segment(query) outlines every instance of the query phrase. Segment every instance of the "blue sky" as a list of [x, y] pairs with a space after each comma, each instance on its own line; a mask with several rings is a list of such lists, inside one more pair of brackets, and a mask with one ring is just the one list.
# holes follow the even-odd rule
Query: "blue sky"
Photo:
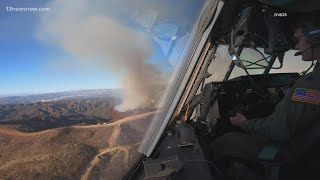
[[[62, 49], [51, 44], [47, 44], [39, 41], [36, 37], [36, 28], [39, 23], [39, 18], [45, 13], [51, 12], [8, 12], [5, 7], [48, 7], [47, 4], [50, 0], [1, 0], [0, 7], [0, 95], [6, 95], [27, 94], [64, 91], [82, 89], [111, 88], [119, 88], [119, 74], [113, 74], [102, 67], [94, 64], [90, 67], [86, 64], [74, 63], [73, 58]], [[164, 60], [166, 58], [161, 51], [161, 47], [154, 43], [155, 52], [151, 60], [164, 68], [169, 68], [168, 62]], [[190, 7], [191, 12], [195, 12], [200, 9], [200, 4], [198, 7], [194, 6]]]
[[33, 93], [52, 92], [68, 90], [81, 89], [110, 88], [115, 88], [119, 87], [116, 78], [107, 78], [112, 76], [105, 69], [95, 67], [94, 72], [92, 69], [87, 70], [84, 66], [79, 65], [69, 69], [60, 69], [52, 65], [55, 57], [66, 57], [61, 50], [46, 44], [37, 40], [35, 36], [36, 26], [42, 13], [51, 13], [49, 12], [7, 12], [5, 7], [45, 7], [48, 1], [23, 0], [25, 1], [3, 0], [0, 5], [1, 9], [0, 14], [0, 79], [0, 94], [14, 94]]

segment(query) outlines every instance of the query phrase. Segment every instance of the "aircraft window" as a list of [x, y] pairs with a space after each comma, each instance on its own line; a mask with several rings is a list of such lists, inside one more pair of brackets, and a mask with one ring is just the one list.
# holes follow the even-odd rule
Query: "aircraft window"
[[[298, 51], [290, 50], [285, 53], [284, 59], [283, 66], [280, 70], [275, 67], [280, 67], [280, 64], [277, 57], [274, 64], [272, 66], [276, 68], [270, 70], [270, 73], [290, 73], [292, 72], [301, 73], [306, 70], [311, 66], [311, 62], [306, 62], [301, 60], [301, 56], [294, 56], [294, 54]], [[255, 62], [258, 60], [263, 59], [265, 57], [269, 57], [269, 56], [263, 53], [264, 57], [262, 55], [256, 51], [252, 49], [249, 49], [245, 48], [241, 54], [240, 59], [246, 61], [241, 61], [243, 62], [245, 66], [252, 68], [258, 68], [256, 69], [248, 69], [249, 74], [261, 74], [265, 71], [265, 66], [267, 66], [267, 62], [263, 60], [259, 62], [259, 65], [262, 65], [260, 69], [259, 66], [255, 65], [254, 64], [250, 66], [250, 63]], [[229, 78], [230, 79], [240, 76], [247, 75], [243, 69], [237, 66], [235, 66]], [[308, 72], [312, 71], [314, 67], [311, 67], [311, 68]], [[264, 49], [259, 49], [262, 53]], [[271, 58], [267, 58], [268, 60]], [[231, 59], [230, 55], [229, 58]]]
[[[311, 64], [311, 62], [302, 61], [301, 56], [294, 56], [294, 54], [298, 51], [296, 50], [290, 50], [285, 53], [283, 67], [280, 69], [271, 69], [270, 73], [274, 73], [295, 72], [301, 73], [309, 68]], [[280, 66], [279, 65], [279, 63], [277, 60], [274, 65], [276, 67]], [[313, 66], [309, 71], [310, 73], [313, 69]]]
[[196, 21], [199, 17], [206, 0], [159, 0], [155, 1], [145, 0], [115, 0], [77, 1], [49, 0], [41, 1], [31, 0], [23, 2], [4, 0], [0, 5], [0, 134], [0, 179], [119, 179], [134, 163], [139, 156], [137, 150], [157, 110], [164, 91], [171, 86], [169, 81], [184, 59], [185, 52], [191, 45], [186, 43], [191, 39]]
[[[204, 83], [223, 81], [224, 78], [232, 61], [230, 56], [228, 52], [228, 47], [224, 45], [220, 45], [217, 49], [216, 56], [214, 60], [213, 60], [208, 68], [208, 73], [212, 75], [204, 81], [206, 82]], [[245, 48], [242, 53], [240, 57], [242, 60], [246, 60], [248, 62], [243, 62], [245, 66], [246, 65], [250, 65], [250, 62], [254, 62], [264, 57], [261, 54], [256, 51], [251, 49]], [[245, 71], [239, 67], [235, 66], [231, 74], [229, 79], [244, 75], [246, 75]], [[265, 69], [250, 69], [248, 70], [250, 74], [262, 74], [264, 70]], [[265, 66], [268, 64], [265, 62], [260, 61], [259, 64]], [[252, 65], [248, 67], [257, 68], [260, 66]], [[268, 57], [267, 55], [263, 54], [264, 56]], [[259, 50], [263, 52], [263, 50], [259, 49]], [[200, 93], [200, 90], [196, 93]]]
[[[262, 74], [264, 71], [265, 67], [263, 67], [263, 66], [267, 66], [268, 63], [264, 60], [261, 60], [265, 58], [270, 59], [267, 55], [263, 53], [263, 49], [259, 48], [256, 50], [249, 48], [244, 48], [240, 56], [240, 58], [242, 61], [243, 65], [247, 67], [248, 69], [249, 74]], [[235, 66], [229, 78], [230, 79], [240, 76], [247, 75], [245, 71], [241, 68], [237, 66]], [[254, 65], [256, 64], [251, 65], [251, 63], [253, 63], [257, 61], [261, 61], [259, 62], [258, 63], [262, 66]], [[231, 61], [231, 57], [229, 55], [230, 59]], [[248, 68], [253, 68], [251, 69]]]

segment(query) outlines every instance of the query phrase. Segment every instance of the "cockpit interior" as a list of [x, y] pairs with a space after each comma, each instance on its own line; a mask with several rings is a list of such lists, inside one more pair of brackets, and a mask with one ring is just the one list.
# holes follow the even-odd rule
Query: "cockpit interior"
[[[298, 59], [301, 52], [296, 53], [293, 36], [293, 26], [296, 19], [303, 18], [307, 21], [313, 21], [320, 9], [319, 2], [295, 1], [282, 1], [227, 0], [217, 2], [212, 16], [207, 17], [208, 22], [205, 27], [209, 31], [208, 36], [201, 48], [201, 52], [194, 66], [190, 77], [173, 116], [164, 130], [157, 144], [148, 157], [144, 157], [124, 178], [131, 179], [256, 179], [270, 180], [302, 178], [307, 179], [319, 178], [319, 150], [317, 143], [307, 149], [304, 154], [299, 157], [299, 166], [292, 169], [281, 160], [281, 156], [289, 151], [283, 151], [277, 145], [271, 144], [262, 149], [257, 162], [249, 162], [237, 157], [226, 157], [224, 169], [219, 166], [210, 158], [213, 147], [208, 146], [216, 139], [230, 132], [242, 132], [242, 129], [231, 124], [229, 119], [239, 112], [245, 115], [248, 119], [261, 118], [272, 114], [276, 106], [300, 77], [318, 67], [318, 63], [310, 62], [306, 68], [300, 71], [282, 70], [285, 65], [291, 63], [288, 54]], [[223, 65], [225, 69], [218, 79], [211, 80]], [[245, 57], [248, 50], [258, 55], [254, 57]], [[320, 30], [320, 25], [310, 27], [310, 31]], [[233, 76], [234, 71], [241, 71], [240, 75]], [[211, 66], [218, 68], [210, 73]], [[219, 55], [222, 61], [215, 61]], [[218, 52], [221, 47], [224, 51]]]

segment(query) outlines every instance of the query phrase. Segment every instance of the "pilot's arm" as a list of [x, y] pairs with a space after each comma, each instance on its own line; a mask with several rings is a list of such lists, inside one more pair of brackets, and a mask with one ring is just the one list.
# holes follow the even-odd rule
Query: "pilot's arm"
[[307, 129], [312, 126], [313, 122], [318, 120], [320, 116], [320, 86], [319, 82], [320, 78], [320, 71], [317, 70], [297, 80], [297, 81], [290, 91], [282, 100], [276, 107], [274, 112], [269, 116], [263, 118], [259, 118], [248, 120], [241, 114], [237, 114], [237, 116], [230, 118], [231, 123], [240, 127], [247, 132], [254, 136], [256, 135], [263, 136], [268, 139], [276, 141], [286, 141], [290, 140], [293, 135], [299, 131]]
[[290, 106], [291, 100], [292, 92], [291, 92], [285, 96], [282, 100], [276, 107], [274, 112], [270, 115], [266, 117], [247, 120], [240, 124], [240, 127], [247, 132], [254, 136], [257, 135], [263, 136], [269, 139], [277, 141], [285, 141], [289, 140], [294, 130], [293, 124], [289, 121], [294, 119], [291, 118], [292, 113], [291, 104]]

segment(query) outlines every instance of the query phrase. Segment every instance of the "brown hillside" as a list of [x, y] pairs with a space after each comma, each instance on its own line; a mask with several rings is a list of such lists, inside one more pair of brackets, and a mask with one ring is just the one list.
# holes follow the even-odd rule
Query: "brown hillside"
[[[137, 154], [136, 150], [146, 130], [139, 126], [147, 127], [151, 120], [154, 113], [145, 113], [125, 118], [113, 123], [101, 125], [83, 126], [74, 126], [55, 129], [32, 133], [25, 133], [7, 129], [0, 129], [0, 179], [88, 179], [93, 179], [104, 176], [111, 173], [113, 178], [118, 179], [125, 171], [131, 162], [135, 159]], [[115, 171], [114, 167], [122, 167]]]
[[78, 100], [76, 99], [65, 100], [46, 102], [39, 102], [26, 104], [22, 103], [18, 104], [0, 104], [0, 125], [4, 125], [9, 128], [24, 132], [35, 132], [62, 127], [80, 125], [92, 125], [100, 123], [107, 123], [114, 122], [122, 118], [146, 112], [155, 111], [152, 109], [140, 109], [124, 112], [118, 112], [115, 108], [115, 106], [120, 104], [120, 99], [109, 97], [104, 97], [100, 98], [90, 98]]

